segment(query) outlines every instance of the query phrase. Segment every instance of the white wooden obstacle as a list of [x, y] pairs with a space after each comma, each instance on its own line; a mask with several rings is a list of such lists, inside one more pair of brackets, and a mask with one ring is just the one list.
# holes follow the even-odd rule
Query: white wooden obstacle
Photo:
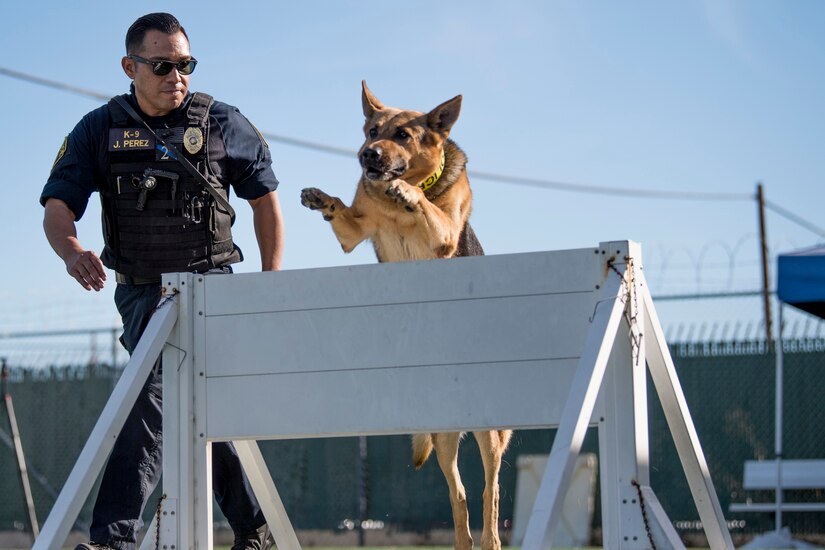
[[598, 426], [603, 540], [606, 549], [684, 548], [649, 483], [646, 365], [658, 394], [711, 549], [734, 548], [643, 274], [640, 245], [625, 240], [575, 250], [224, 276], [176, 274], [163, 277], [168, 300], [160, 306], [127, 367], [36, 542], [35, 549], [59, 549], [102, 466], [135, 396], [164, 342], [164, 501], [144, 541], [144, 548], [212, 548], [211, 441], [233, 440], [280, 550], [300, 550], [300, 546], [255, 440], [515, 428], [558, 427], [522, 547], [529, 550], [550, 548], [574, 464], [588, 426]]

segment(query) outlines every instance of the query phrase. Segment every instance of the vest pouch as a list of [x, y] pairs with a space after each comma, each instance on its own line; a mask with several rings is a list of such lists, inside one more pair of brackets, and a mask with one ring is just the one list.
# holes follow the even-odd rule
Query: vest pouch
[[105, 242], [111, 242], [114, 232], [112, 225], [105, 209], [101, 209], [101, 218], [103, 233], [104, 238]]
[[[212, 238], [213, 253], [218, 254], [226, 253], [232, 251], [235, 247], [232, 239], [231, 228], [232, 222], [231, 215], [227, 212], [213, 199], [210, 199], [210, 227]], [[208, 176], [209, 183], [222, 195], [228, 195], [218, 181], [213, 176]]]

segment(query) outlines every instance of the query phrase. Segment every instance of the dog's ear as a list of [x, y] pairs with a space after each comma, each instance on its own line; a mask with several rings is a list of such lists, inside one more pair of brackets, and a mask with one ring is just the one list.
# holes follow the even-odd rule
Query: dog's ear
[[366, 118], [370, 118], [376, 111], [382, 110], [384, 106], [372, 93], [367, 86], [365, 81], [362, 79], [362, 102], [363, 112]]
[[428, 113], [427, 118], [428, 126], [434, 131], [447, 135], [450, 130], [459, 117], [462, 99], [461, 94], [438, 106]]

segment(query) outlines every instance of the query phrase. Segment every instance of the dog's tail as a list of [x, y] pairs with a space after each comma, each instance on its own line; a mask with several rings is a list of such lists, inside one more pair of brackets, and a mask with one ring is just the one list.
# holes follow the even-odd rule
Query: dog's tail
[[433, 444], [432, 435], [428, 433], [424, 434], [417, 434], [412, 436], [413, 462], [416, 470], [420, 469], [428, 459], [433, 449]]

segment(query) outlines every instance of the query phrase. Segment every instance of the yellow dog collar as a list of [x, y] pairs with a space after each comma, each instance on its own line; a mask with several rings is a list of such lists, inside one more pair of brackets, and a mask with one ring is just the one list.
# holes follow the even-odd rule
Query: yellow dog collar
[[439, 168], [430, 176], [418, 186], [424, 191], [425, 191], [432, 187], [436, 183], [440, 177], [443, 171], [445, 164], [445, 153], [442, 147], [441, 154], [441, 160]]

